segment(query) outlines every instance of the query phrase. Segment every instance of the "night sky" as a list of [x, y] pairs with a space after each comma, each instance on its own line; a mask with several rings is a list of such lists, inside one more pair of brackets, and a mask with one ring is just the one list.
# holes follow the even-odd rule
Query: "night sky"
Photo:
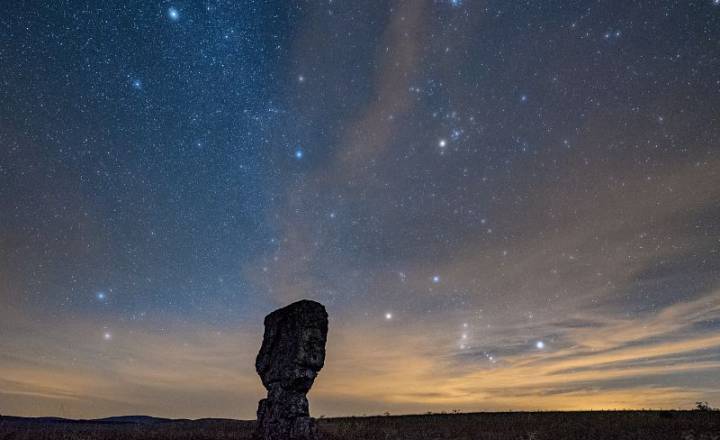
[[309, 396], [314, 416], [523, 409], [690, 408], [698, 399], [720, 404], [720, 0], [657, 1], [357, 0], [301, 1], [6, 1], [0, 13], [0, 414], [80, 417], [143, 414], [177, 417], [252, 417], [264, 390], [253, 368], [267, 313], [302, 297], [318, 300], [329, 308], [330, 329], [326, 364]]

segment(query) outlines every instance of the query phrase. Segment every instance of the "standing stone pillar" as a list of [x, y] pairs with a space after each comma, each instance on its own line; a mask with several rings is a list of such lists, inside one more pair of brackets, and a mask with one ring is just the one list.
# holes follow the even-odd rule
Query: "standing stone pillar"
[[264, 320], [265, 330], [262, 345], [256, 359], [256, 370], [268, 392], [267, 398], [260, 400], [257, 413], [258, 423], [257, 438], [265, 440], [317, 440], [317, 430], [315, 422], [309, 415], [309, 407], [306, 395], [324, 364], [326, 343], [328, 328], [328, 314], [322, 304], [308, 300], [302, 300], [270, 313]]

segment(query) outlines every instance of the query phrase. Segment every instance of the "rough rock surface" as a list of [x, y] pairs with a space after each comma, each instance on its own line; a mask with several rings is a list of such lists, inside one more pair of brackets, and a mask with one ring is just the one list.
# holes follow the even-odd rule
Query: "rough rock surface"
[[323, 304], [308, 300], [302, 300], [270, 313], [264, 320], [265, 330], [262, 345], [256, 359], [256, 370], [268, 392], [267, 398], [260, 400], [257, 413], [258, 423], [256, 438], [266, 440], [317, 440], [317, 431], [315, 422], [309, 415], [309, 406], [306, 396], [324, 363], [328, 324], [328, 316]]

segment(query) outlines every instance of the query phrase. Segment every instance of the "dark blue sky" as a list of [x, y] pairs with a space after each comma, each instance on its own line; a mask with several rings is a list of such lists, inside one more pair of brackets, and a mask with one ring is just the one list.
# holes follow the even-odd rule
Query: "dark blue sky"
[[161, 415], [251, 417], [261, 389], [252, 368], [264, 314], [295, 299], [310, 298], [326, 303], [332, 319], [328, 367], [318, 380], [316, 413], [345, 414], [463, 409], [685, 407], [697, 400], [720, 400], [719, 366], [720, 270], [720, 5], [715, 1], [601, 1], [533, 2], [423, 0], [389, 2], [332, 0], [319, 2], [11, 2], [0, 16], [0, 300], [0, 377], [0, 413], [52, 415], [61, 408], [76, 417], [144, 412]]

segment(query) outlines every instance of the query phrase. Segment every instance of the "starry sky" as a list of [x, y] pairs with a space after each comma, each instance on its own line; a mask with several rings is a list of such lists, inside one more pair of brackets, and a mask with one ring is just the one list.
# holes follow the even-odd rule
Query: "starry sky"
[[253, 365], [262, 337], [262, 319], [268, 312], [301, 298], [317, 299], [329, 308], [330, 326], [327, 362], [310, 394], [311, 413], [326, 416], [437, 411], [633, 408], [690, 408], [696, 400], [720, 401], [720, 0], [615, 0], [533, 1], [470, 0], [178, 1], [60, 1], [9, 1], [0, 17], [0, 414], [80, 417], [139, 414], [164, 416], [251, 418], [264, 391]]

